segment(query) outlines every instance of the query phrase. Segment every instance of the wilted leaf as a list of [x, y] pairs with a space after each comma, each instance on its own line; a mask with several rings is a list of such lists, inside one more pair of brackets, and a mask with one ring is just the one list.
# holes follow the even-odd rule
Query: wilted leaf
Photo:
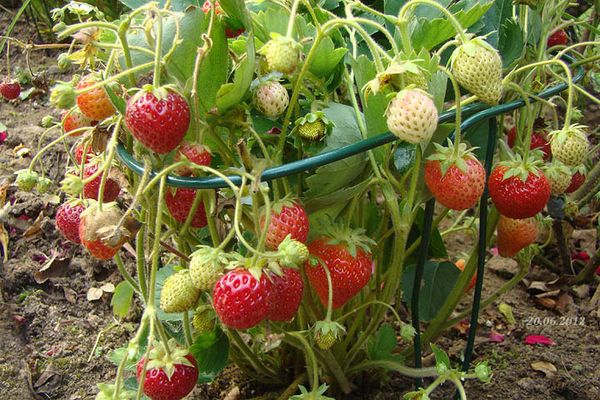
[[30, 149], [26, 147], [25, 146], [24, 144], [20, 144], [14, 148], [13, 149], [13, 153], [15, 156], [23, 158], [30, 154]]
[[41, 212], [40, 212], [33, 224], [29, 226], [27, 230], [23, 233], [23, 237], [28, 238], [30, 238], [40, 233], [41, 231], [41, 225], [45, 216], [43, 211]]
[[503, 303], [498, 306], [499, 311], [503, 314], [503, 315], [507, 321], [510, 325], [515, 325], [516, 323], [513, 312], [512, 311], [512, 307], [505, 303]]
[[76, 303], [77, 299], [77, 294], [74, 290], [67, 287], [63, 287], [63, 290], [65, 298], [69, 303], [74, 304]]
[[542, 372], [547, 376], [545, 377], [550, 377], [557, 373], [557, 369], [552, 363], [543, 361], [539, 361], [531, 363], [531, 367], [536, 371]]
[[537, 298], [535, 299], [535, 303], [547, 309], [551, 310], [555, 308], [556, 306], [556, 302], [554, 299], [545, 297], [547, 298]]
[[566, 312], [570, 305], [574, 304], [573, 298], [567, 292], [563, 292], [558, 298], [556, 302], [555, 308], [560, 314], [564, 314]]
[[52, 255], [46, 262], [42, 267], [42, 268], [33, 274], [36, 283], [41, 284], [47, 281], [48, 279], [58, 277], [63, 277], [67, 275], [69, 269], [68, 269], [71, 259], [72, 258], [66, 257], [58, 257], [59, 253], [53, 253]]

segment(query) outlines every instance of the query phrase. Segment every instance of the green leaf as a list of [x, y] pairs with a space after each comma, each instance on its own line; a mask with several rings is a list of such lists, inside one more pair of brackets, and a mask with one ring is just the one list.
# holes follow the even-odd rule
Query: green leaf
[[471, 147], [476, 147], [474, 153], [477, 158], [481, 160], [485, 159], [485, 153], [488, 145], [489, 139], [489, 122], [485, 120], [470, 128], [467, 132], [463, 132], [463, 140], [469, 143]]
[[485, 14], [482, 19], [484, 23], [484, 28], [480, 33], [483, 35], [488, 35], [485, 40], [496, 48], [499, 48], [499, 44], [502, 30], [506, 22], [513, 18], [513, 4], [512, 0], [495, 0], [489, 9]]
[[[442, 17], [432, 18], [432, 15], [417, 18], [418, 22], [411, 36], [414, 48], [419, 49], [424, 48], [431, 49], [451, 38], [456, 37], [456, 32], [453, 26], [446, 17]], [[451, 7], [451, 11], [464, 28], [467, 29], [480, 20], [480, 19], [488, 10], [494, 4], [492, 0], [474, 2], [462, 1]], [[417, 10], [425, 9], [425, 7], [418, 7]]]
[[[194, 5], [198, 6], [202, 6], [203, 1], [197, 0], [172, 0], [170, 10], [175, 11], [184, 11], [190, 6]], [[135, 9], [154, 1], [158, 2], [159, 7], [163, 8], [167, 0], [120, 0], [120, 2], [131, 9]]]
[[362, 105], [366, 123], [368, 136], [375, 136], [388, 131], [386, 119], [384, 115], [389, 101], [385, 95], [381, 93], [376, 95], [371, 93], [365, 99], [363, 88], [368, 82], [376, 77], [376, 70], [373, 61], [366, 56], [362, 55], [354, 61], [352, 66], [354, 71]]
[[328, 37], [322, 40], [318, 47], [317, 46], [315, 57], [309, 68], [310, 72], [319, 77], [324, 78], [328, 77], [342, 60], [347, 52], [347, 48], [336, 48], [332, 39]]
[[510, 19], [503, 24], [500, 33], [498, 48], [505, 68], [511, 67], [521, 59], [525, 52], [524, 34], [518, 22], [514, 19]]
[[[447, 258], [448, 256], [443, 240], [440, 233], [438, 229], [433, 229], [430, 236], [430, 244], [428, 254], [429, 257], [436, 258]], [[410, 244], [421, 236], [421, 232], [424, 221], [424, 211], [421, 207], [417, 212], [413, 226], [412, 225], [408, 240]], [[413, 256], [416, 257], [416, 254]]]
[[223, 331], [219, 330], [216, 332], [201, 334], [197, 337], [194, 343], [189, 350], [197, 361], [199, 372], [198, 383], [204, 383], [211, 382], [216, 376], [227, 364], [229, 352], [229, 339]]
[[[460, 270], [453, 264], [447, 261], [438, 263], [431, 261], [427, 261], [424, 266], [422, 287], [420, 293], [419, 308], [420, 320], [425, 322], [429, 321], [436, 316], [438, 310], [442, 307], [446, 300], [460, 274]], [[411, 304], [413, 283], [415, 274], [415, 264], [406, 267], [402, 282], [403, 298], [410, 308]]]
[[400, 141], [395, 151], [393, 156], [394, 160], [394, 165], [396, 169], [400, 174], [404, 174], [411, 168], [415, 161], [416, 155], [416, 145], [404, 141]]
[[353, 197], [362, 192], [363, 192], [370, 182], [367, 180], [356, 185], [348, 187], [345, 187], [332, 193], [322, 196], [309, 199], [305, 203], [306, 210], [310, 213], [330, 206], [336, 204], [345, 204], [350, 201]]
[[[106, 357], [115, 365], [118, 366], [127, 355], [128, 353], [128, 347], [122, 347], [114, 350]], [[127, 360], [125, 363], [125, 370], [134, 370], [137, 364], [138, 357]]]
[[126, 281], [121, 281], [116, 287], [111, 300], [111, 304], [113, 307], [113, 311], [114, 315], [120, 318], [123, 318], [127, 316], [132, 300], [134, 291], [132, 286]]
[[448, 78], [446, 74], [441, 71], [437, 71], [432, 75], [428, 85], [429, 92], [431, 95], [435, 105], [438, 111], [442, 110], [444, 103], [446, 95], [448, 84]]
[[123, 97], [121, 96], [117, 96], [113, 90], [112, 89], [111, 85], [105, 85], [104, 87], [110, 100], [110, 101], [117, 111], [123, 116], [125, 115], [126, 107], [126, 103]]
[[437, 346], [435, 344], [431, 343], [431, 348], [436, 360], [436, 365], [445, 365], [447, 369], [451, 369], [450, 359], [447, 353], [443, 350]]
[[[319, 197], [327, 195], [347, 186], [357, 178], [364, 170], [366, 163], [366, 158], [364, 154], [359, 154], [318, 168], [315, 173], [306, 179], [308, 190], [304, 196], [308, 199]], [[327, 118], [335, 124], [331, 134], [326, 139], [326, 144], [324, 151], [333, 150], [358, 141], [362, 139], [358, 126], [353, 108], [348, 106], [336, 103], [330, 103], [329, 107], [323, 110]]]
[[371, 360], [394, 360], [399, 361], [402, 359], [397, 355], [393, 355], [392, 352], [397, 346], [397, 341], [395, 329], [390, 324], [386, 323], [381, 325], [375, 336], [368, 345], [368, 355]]
[[[199, 74], [198, 73], [197, 91], [200, 104], [200, 114], [204, 115], [217, 105], [217, 95], [222, 85], [226, 83], [228, 78], [229, 72], [227, 66], [229, 62], [229, 57], [227, 41], [223, 25], [220, 19], [215, 19], [211, 34], [212, 46], [202, 62]], [[247, 78], [247, 68], [245, 67], [240, 76], [237, 76], [236, 89], [232, 95], [223, 100], [223, 107], [228, 106], [232, 99], [239, 97], [239, 90], [245, 86], [245, 81]], [[209, 19], [205, 19], [205, 23], [209, 24]], [[253, 47], [253, 43], [248, 46]]]

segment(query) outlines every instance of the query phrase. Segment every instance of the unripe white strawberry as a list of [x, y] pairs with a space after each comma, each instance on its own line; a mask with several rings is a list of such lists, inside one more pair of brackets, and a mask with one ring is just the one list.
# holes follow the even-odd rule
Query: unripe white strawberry
[[569, 168], [559, 161], [555, 160], [544, 172], [550, 183], [552, 195], [559, 195], [564, 193], [569, 186], [571, 182], [572, 174]]
[[387, 123], [388, 129], [399, 138], [410, 143], [415, 144], [428, 141], [436, 130], [438, 119], [438, 113], [434, 103], [425, 91], [418, 89], [406, 89], [401, 91], [391, 100], [386, 111]]
[[279, 72], [285, 74], [291, 74], [297, 67], [300, 58], [299, 45], [294, 39], [282, 36], [278, 36], [270, 40], [261, 48], [260, 53], [264, 55], [266, 62], [267, 72]]
[[200, 292], [193, 284], [190, 275], [186, 269], [169, 276], [165, 281], [160, 296], [160, 308], [167, 313], [177, 313], [184, 312], [193, 308], [197, 302]]
[[582, 164], [589, 150], [589, 142], [585, 130], [586, 127], [578, 124], [575, 124], [568, 127], [564, 127], [563, 129], [551, 132], [549, 135], [550, 139], [550, 144], [553, 157], [568, 166], [578, 166]]
[[225, 268], [225, 266], [228, 262], [228, 259], [222, 251], [207, 246], [203, 246], [191, 255], [189, 270], [192, 281], [195, 287], [201, 290], [212, 290], [215, 284], [219, 279]]
[[488, 104], [494, 105], [498, 103], [502, 94], [502, 61], [499, 52], [481, 38], [474, 38], [461, 45], [456, 48], [451, 57], [451, 64], [452, 72], [459, 84], [476, 96], [482, 101]]
[[254, 96], [254, 103], [257, 110], [264, 115], [270, 118], [276, 118], [283, 114], [289, 105], [289, 98], [288, 93], [284, 86], [278, 82], [274, 81], [268, 81], [259, 85], [256, 90]]

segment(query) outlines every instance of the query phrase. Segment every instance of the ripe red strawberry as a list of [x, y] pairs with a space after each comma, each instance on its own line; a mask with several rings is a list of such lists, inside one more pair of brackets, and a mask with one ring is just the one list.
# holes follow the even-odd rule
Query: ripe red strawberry
[[[111, 202], [116, 200], [120, 193], [120, 187], [118, 182], [109, 176], [107, 179], [104, 187], [103, 202]], [[102, 173], [99, 176], [83, 186], [83, 197], [97, 200], [100, 188], [102, 177]], [[94, 164], [90, 164], [85, 166], [83, 175], [84, 179], [88, 178], [96, 173], [98, 169], [98, 165]]]
[[[86, 147], [84, 143], [82, 142], [78, 142], [74, 150], [74, 157], [76, 161], [79, 165], [82, 163], [83, 159], [83, 154]], [[87, 151], [85, 159], [85, 163], [87, 163], [93, 158], [95, 154], [93, 150], [91, 145], [87, 145]]]
[[474, 206], [483, 193], [485, 185], [485, 169], [477, 159], [467, 150], [465, 145], [461, 144], [459, 154], [455, 155], [452, 146], [444, 147], [436, 144], [436, 153], [427, 160], [425, 166], [425, 183], [437, 201], [446, 207], [455, 210], [464, 210]]
[[[530, 149], [539, 149], [542, 151], [544, 160], [547, 161], [552, 157], [552, 153], [550, 144], [547, 140], [544, 132], [534, 132], [532, 133]], [[509, 131], [507, 136], [509, 148], [514, 148], [516, 141], [516, 127], [512, 127]]]
[[[198, 191], [193, 189], [183, 188], [179, 188], [175, 190], [168, 190], [165, 196], [165, 200], [168, 210], [175, 220], [181, 223], [185, 222], [191, 209]], [[203, 202], [201, 201], [197, 207], [191, 222], [191, 227], [196, 228], [200, 228], [207, 225], [207, 218]]]
[[547, 47], [551, 47], [559, 45], [566, 45], [568, 41], [568, 37], [566, 32], [564, 30], [560, 29], [552, 33], [548, 38], [547, 43]]
[[230, 328], [239, 329], [248, 329], [254, 327], [266, 318], [269, 312], [270, 307], [272, 284], [265, 274], [261, 274], [260, 280], [256, 279], [251, 272], [243, 268], [238, 268], [229, 272], [219, 279], [213, 290], [213, 306], [222, 323]]
[[[79, 108], [83, 115], [92, 120], [99, 121], [114, 115], [116, 111], [110, 100], [106, 91], [103, 86], [81, 94], [77, 96], [76, 101]], [[84, 89], [93, 85], [99, 81], [99, 79], [92, 75], [87, 75], [79, 82], [76, 88], [78, 90]]]
[[[466, 263], [464, 259], [460, 259], [455, 262], [456, 267], [462, 272], [463, 272], [466, 266]], [[465, 289], [465, 293], [469, 291], [475, 286], [477, 277], [477, 273], [476, 271], [470, 282], [468, 287]]]
[[322, 261], [330, 271], [333, 291], [333, 308], [336, 309], [341, 307], [354, 296], [368, 283], [374, 267], [372, 257], [368, 246], [373, 241], [362, 235], [362, 231], [346, 232], [336, 228], [326, 237], [320, 237], [309, 244], [308, 248], [312, 258], [305, 263], [305, 270], [308, 278], [323, 305], [328, 306], [328, 280], [325, 270], [318, 260]]
[[152, 91], [142, 90], [129, 101], [126, 109], [125, 122], [134, 137], [153, 152], [160, 154], [168, 153], [177, 147], [182, 140], [188, 130], [190, 122], [190, 111], [187, 101], [178, 93], [170, 89], [159, 88]]
[[[143, 385], [143, 393], [152, 400], [179, 400], [184, 398], [193, 390], [196, 385], [199, 374], [196, 359], [186, 351], [182, 350], [177, 350], [178, 355], [171, 355], [171, 359], [163, 358], [167, 361], [149, 359]], [[136, 375], [139, 382], [143, 371], [144, 357], [138, 362]], [[188, 353], [183, 356], [178, 354]]]
[[512, 257], [521, 250], [534, 242], [537, 236], [537, 223], [535, 218], [517, 219], [512, 219], [501, 215], [497, 227], [497, 246], [499, 254], [503, 257]]
[[551, 190], [550, 184], [544, 174], [536, 166], [530, 166], [524, 169], [522, 163], [520, 167], [512, 167], [502, 164], [495, 167], [490, 176], [488, 184], [490, 196], [498, 211], [503, 215], [510, 218], [521, 219], [532, 217], [542, 210], [549, 199]]
[[571, 183], [570, 184], [565, 191], [565, 193], [572, 193], [574, 192], [582, 186], [586, 179], [586, 174], [579, 171], [576, 171], [573, 175], [571, 179]]
[[118, 225], [123, 215], [115, 203], [104, 205], [102, 211], [98, 210], [95, 202], [86, 209], [82, 212], [80, 217], [79, 234], [82, 243], [92, 256], [99, 259], [111, 259], [118, 251], [123, 244], [129, 240], [127, 233], [122, 230], [117, 231], [113, 236], [107, 237], [110, 228]]
[[300, 272], [292, 268], [282, 268], [283, 275], [279, 276], [275, 274], [270, 275], [273, 283], [271, 294], [269, 312], [266, 318], [272, 321], [278, 321], [285, 322], [289, 321], [296, 315], [302, 299], [304, 286]]
[[81, 213], [86, 209], [81, 203], [66, 202], [57, 208], [55, 219], [56, 219], [56, 226], [63, 236], [70, 241], [80, 245], [81, 241], [79, 234], [79, 229]]
[[[195, 144], [188, 142], [183, 142], [179, 147], [175, 155], [174, 161], [179, 162], [187, 159], [189, 161], [197, 165], [208, 166], [212, 163], [212, 154], [208, 148], [200, 144]], [[179, 175], [184, 176], [192, 175], [193, 171], [191, 168], [183, 166], [178, 168], [176, 171]]]
[[[280, 243], [285, 239], [287, 235], [291, 235], [291, 239], [304, 243], [306, 242], [309, 230], [309, 224], [308, 215], [299, 201], [285, 200], [274, 205], [272, 209], [270, 221], [266, 239], [266, 244], [269, 249], [273, 250], [277, 249]], [[265, 217], [261, 217], [261, 227], [264, 227]]]
[[[228, 23], [228, 19], [226, 17], [225, 24], [225, 33], [228, 38], [234, 38], [238, 36], [246, 30], [242, 28], [234, 28], [230, 27]], [[210, 0], [206, 0], [202, 7], [202, 11], [206, 14], [208, 14], [212, 8], [212, 4], [211, 4]], [[223, 11], [218, 1], [215, 1], [215, 14], [218, 16], [223, 14]]]
[[0, 95], [7, 100], [13, 100], [19, 97], [21, 91], [21, 87], [18, 81], [14, 80], [10, 81], [9, 80], [5, 80], [0, 83]]
[[[62, 121], [64, 133], [68, 133], [82, 128], [89, 127], [93, 126], [93, 121], [89, 118], [84, 115], [79, 109], [73, 109], [75, 110], [65, 112], [63, 115]], [[82, 135], [85, 131], [78, 131], [70, 136], [78, 136]]]
[[435, 105], [427, 92], [419, 89], [406, 89], [397, 93], [395, 97], [391, 100], [385, 113], [388, 129], [396, 136], [402, 140], [415, 144], [430, 140], [437, 127], [438, 119], [438, 113]]

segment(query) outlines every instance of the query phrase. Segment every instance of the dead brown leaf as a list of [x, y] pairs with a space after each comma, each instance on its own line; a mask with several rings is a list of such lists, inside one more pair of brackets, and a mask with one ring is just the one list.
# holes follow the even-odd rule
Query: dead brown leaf
[[67, 287], [63, 287], [64, 294], [65, 298], [69, 303], [74, 304], [77, 302], [77, 294], [74, 290]]
[[553, 310], [556, 306], [556, 300], [549, 298], [535, 298], [535, 303], [547, 309]]
[[101, 288], [97, 288], [91, 287], [88, 291], [86, 297], [89, 302], [99, 300], [102, 296], [104, 292]]
[[546, 377], [552, 377], [556, 372], [557, 374], [557, 368], [551, 363], [543, 361], [532, 362], [531, 367], [536, 371], [538, 371], [544, 373]]
[[41, 226], [45, 216], [43, 211], [41, 212], [40, 212], [35, 221], [27, 228], [23, 234], [23, 237], [27, 238], [31, 238], [37, 235], [41, 232]]
[[46, 262], [41, 269], [34, 273], [34, 279], [36, 283], [41, 284], [45, 282], [51, 278], [62, 277], [66, 276], [68, 272], [71, 259], [70, 257], [58, 257], [59, 253], [54, 253]]
[[573, 298], [567, 292], [563, 292], [557, 299], [555, 308], [560, 314], [564, 314], [572, 304], [574, 304]]

